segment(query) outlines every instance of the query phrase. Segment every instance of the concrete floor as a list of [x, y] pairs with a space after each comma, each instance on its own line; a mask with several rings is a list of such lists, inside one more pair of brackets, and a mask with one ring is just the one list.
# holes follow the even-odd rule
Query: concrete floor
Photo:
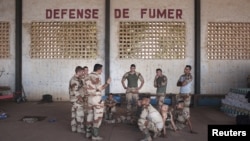
[[[72, 133], [70, 130], [70, 110], [71, 106], [69, 102], [58, 102], [38, 104], [38, 102], [23, 102], [18, 104], [13, 102], [0, 101], [0, 110], [3, 111], [9, 115], [9, 117], [5, 119], [0, 119], [0, 141], [71, 141], [85, 141], [89, 140], [84, 137], [84, 134], [78, 133]], [[190, 134], [188, 128], [184, 128], [183, 130], [176, 132], [171, 130], [167, 130], [167, 137], [159, 137], [153, 140], [156, 141], [167, 141], [165, 140], [174, 141], [174, 140], [181, 141], [207, 141], [207, 124], [235, 124], [235, 118], [229, 116], [220, 111], [218, 107], [196, 107], [191, 109], [191, 119], [193, 126], [194, 130], [198, 132], [198, 134]], [[138, 141], [143, 138], [143, 135], [136, 126], [130, 125], [124, 123], [120, 123], [114, 124], [103, 123], [101, 127], [100, 134], [104, 137], [104, 141]], [[32, 123], [27, 123], [20, 120], [25, 116], [46, 116], [46, 119]], [[55, 119], [55, 122], [50, 122], [48, 121]], [[122, 110], [123, 106], [120, 107]]]

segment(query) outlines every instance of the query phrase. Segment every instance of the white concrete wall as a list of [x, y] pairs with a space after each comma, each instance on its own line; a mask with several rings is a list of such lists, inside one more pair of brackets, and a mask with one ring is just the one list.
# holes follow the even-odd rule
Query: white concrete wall
[[[60, 100], [68, 100], [68, 84], [70, 79], [74, 74], [75, 67], [79, 65], [82, 66], [88, 66], [91, 72], [95, 63], [99, 63], [104, 64], [104, 27], [105, 5], [103, 0], [44, 0], [23, 0], [23, 75], [23, 86], [26, 92], [27, 98], [29, 100], [41, 100], [43, 94], [52, 94], [55, 101]], [[54, 21], [97, 21], [98, 31], [98, 55], [97, 59], [31, 59], [30, 55], [29, 55], [31, 43], [31, 34], [30, 36], [31, 29], [30, 29], [32, 21], [41, 21], [45, 22]], [[46, 9], [56, 9], [54, 8], [63, 9], [71, 9], [69, 8], [78, 9], [83, 9], [92, 8], [99, 9], [98, 19], [69, 19], [68, 16], [63, 19], [46, 19], [45, 13]], [[101, 76], [104, 77], [104, 75]]]
[[0, 59], [0, 71], [4, 71], [1, 77], [0, 78], [0, 86], [9, 86], [11, 87], [11, 91], [14, 92], [15, 90], [15, 0], [0, 0], [0, 21], [10, 22], [10, 27], [9, 32], [10, 30], [9, 38], [10, 54], [10, 58], [2, 59]]
[[[43, 94], [52, 94], [54, 99], [68, 100], [68, 82], [74, 73], [74, 69], [76, 65], [88, 66], [91, 72], [95, 63], [99, 63], [104, 64], [105, 14], [105, 0], [77, 0], [73, 1], [67, 0], [23, 0], [23, 68], [22, 72], [23, 84], [28, 100], [40, 100]], [[121, 84], [121, 78], [124, 73], [129, 70], [130, 65], [133, 63], [137, 65], [137, 71], [141, 72], [145, 79], [145, 84], [141, 91], [154, 93], [153, 81], [156, 68], [162, 68], [164, 74], [166, 74], [169, 80], [167, 89], [167, 93], [178, 93], [179, 89], [176, 85], [177, 78], [183, 73], [184, 66], [187, 64], [194, 66], [194, 0], [135, 0], [111, 0], [111, 11], [110, 15], [111, 21], [111, 41], [110, 52], [111, 63], [110, 74], [112, 81], [110, 87], [110, 91], [114, 93], [121, 93], [125, 92]], [[77, 21], [77, 19], [46, 19], [45, 14], [47, 8], [53, 9], [56, 8], [84, 8], [95, 8], [99, 10], [97, 22], [98, 26], [98, 58], [85, 60], [81, 59], [31, 59], [29, 54], [31, 41], [30, 30], [32, 20], [33, 21]], [[250, 22], [250, 18], [249, 14], [250, 4], [250, 0], [225, 0], [221, 1], [213, 0], [201, 0], [201, 94], [226, 94], [230, 88], [239, 87], [246, 87], [246, 78], [250, 73], [250, 69], [249, 60], [208, 60], [206, 55], [207, 25], [208, 22]], [[152, 60], [134, 59], [118, 59], [118, 30], [120, 21], [184, 21], [186, 24], [186, 54], [185, 59], [173, 60], [164, 60], [156, 59]], [[0, 70], [5, 69], [4, 75], [0, 78], [0, 85], [9, 85], [14, 91], [15, 85], [15, 0], [0, 0], [0, 21], [10, 21], [10, 39], [11, 57], [7, 59], [0, 59]], [[182, 19], [151, 19], [147, 18], [141, 19], [139, 11], [143, 8], [151, 8], [166, 9], [170, 8], [183, 10], [183, 14]], [[129, 19], [114, 19], [114, 9], [129, 8]], [[194, 75], [194, 67], [191, 73]], [[91, 19], [81, 19], [84, 20], [93, 20]]]
[[201, 94], [224, 94], [228, 92], [230, 88], [241, 88], [246, 87], [247, 83], [247, 77], [250, 73], [250, 60], [208, 60], [206, 52], [207, 36], [207, 26], [208, 22], [250, 22], [250, 17], [249, 13], [250, 7], [250, 1], [248, 0], [206, 0], [201, 0]]
[[[122, 86], [121, 81], [122, 77], [124, 73], [130, 70], [130, 65], [134, 63], [136, 66], [136, 70], [141, 73], [144, 77], [145, 83], [143, 87], [140, 92], [146, 92], [155, 93], [156, 89], [153, 87], [153, 83], [155, 75], [156, 68], [162, 68], [163, 72], [168, 78], [167, 93], [178, 93], [180, 88], [175, 85], [179, 77], [183, 72], [185, 65], [189, 64], [193, 66], [194, 62], [194, 1], [192, 0], [156, 0], [111, 0], [111, 51], [111, 72], [110, 76], [111, 76], [113, 80], [110, 91], [114, 93], [124, 93], [125, 91]], [[155, 60], [137, 59], [119, 59], [118, 52], [118, 40], [119, 34], [118, 30], [120, 21], [180, 21], [185, 22], [186, 26], [186, 52], [185, 59], [174, 60], [153, 59]], [[145, 18], [141, 19], [140, 10], [143, 8], [170, 9], [182, 9], [183, 12], [182, 19], [153, 19]], [[125, 18], [121, 19], [114, 18], [114, 9], [124, 9], [129, 8], [129, 18]], [[194, 71], [192, 69], [192, 75], [193, 73]]]

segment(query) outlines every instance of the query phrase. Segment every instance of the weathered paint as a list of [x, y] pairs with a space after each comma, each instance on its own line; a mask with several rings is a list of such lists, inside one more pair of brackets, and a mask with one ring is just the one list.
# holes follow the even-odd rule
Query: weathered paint
[[[130, 65], [134, 63], [137, 71], [141, 72], [145, 80], [145, 83], [140, 92], [146, 92], [155, 93], [156, 89], [153, 87], [153, 83], [155, 75], [155, 70], [160, 67], [168, 78], [167, 93], [178, 93], [180, 88], [176, 86], [177, 81], [179, 77], [183, 72], [185, 65], [189, 64], [193, 66], [194, 62], [194, 28], [193, 24], [194, 24], [194, 0], [167, 0], [169, 1], [163, 0], [111, 0], [111, 35], [111, 51], [112, 49], [111, 58], [111, 64], [110, 75], [113, 79], [110, 91], [114, 93], [120, 93], [125, 92], [122, 86], [121, 81], [122, 77], [125, 72], [129, 71]], [[118, 29], [120, 21], [180, 21], [185, 22], [186, 26], [186, 52], [185, 59], [173, 60], [166, 60], [156, 59], [152, 60], [140, 59], [118, 59], [118, 35], [119, 37]], [[141, 16], [141, 8], [169, 9], [182, 9], [183, 12], [182, 19], [158, 19], [146, 17], [142, 19]], [[129, 18], [117, 18], [113, 17], [115, 9], [124, 9], [129, 7]], [[194, 71], [192, 69], [192, 75], [193, 73]]]
[[0, 86], [8, 86], [12, 89], [10, 90], [13, 91], [15, 90], [15, 0], [0, 0], [0, 21], [2, 21], [9, 22], [10, 26], [9, 32], [10, 30], [9, 38], [10, 54], [10, 58], [2, 59], [0, 59], [0, 71], [4, 71], [1, 77], [0, 78]]
[[[88, 66], [91, 72], [95, 63], [100, 63], [104, 64], [104, 53], [105, 25], [105, 0], [77, 0], [73, 2], [68, 0], [23, 0], [23, 65], [22, 76], [24, 89], [29, 100], [37, 100], [41, 99], [43, 94], [52, 94], [55, 100], [68, 100], [68, 81], [74, 73], [74, 69], [77, 65]], [[121, 82], [121, 78], [124, 73], [129, 70], [130, 65], [133, 63], [137, 66], [137, 71], [141, 72], [145, 79], [145, 84], [141, 91], [154, 93], [157, 90], [152, 86], [156, 68], [162, 68], [163, 72], [168, 78], [168, 82], [167, 93], [178, 93], [180, 88], [176, 87], [177, 78], [181, 75], [186, 64], [194, 65], [194, 0], [136, 0], [111, 0], [111, 11], [110, 15], [111, 19], [111, 26], [110, 67], [110, 74], [112, 81], [110, 88], [110, 92], [115, 93], [124, 93], [125, 91], [122, 87]], [[98, 29], [98, 58], [86, 60], [76, 59], [64, 60], [66, 59], [31, 59], [29, 54], [30, 50], [30, 29], [32, 21], [76, 21], [93, 20], [91, 19], [70, 19], [66, 17], [62, 19], [46, 19], [46, 9], [55, 9], [53, 8], [64, 9], [84, 9], [88, 8], [93, 9], [99, 9], [98, 19], [92, 19], [97, 21]], [[230, 88], [239, 87], [246, 87], [247, 81], [247, 77], [250, 69], [249, 60], [208, 60], [206, 53], [207, 22], [250, 22], [250, 18], [249, 14], [250, 4], [249, 0], [225, 0], [221, 1], [211, 0], [201, 0], [201, 94], [224, 94], [228, 92]], [[120, 21], [184, 21], [186, 24], [186, 55], [185, 59], [175, 60], [164, 60], [118, 59], [118, 25]], [[0, 70], [4, 68], [5, 72], [0, 79], [0, 85], [9, 85], [14, 91], [15, 83], [15, 48], [15, 0], [0, 0], [0, 21], [10, 21], [10, 39], [11, 57], [8, 59], [0, 59]], [[142, 19], [140, 12], [141, 8], [170, 9], [182, 9], [183, 13], [180, 19], [154, 19], [147, 17]], [[129, 18], [114, 18], [114, 9], [129, 9]], [[194, 68], [193, 67], [192, 73], [194, 77]]]
[[[104, 5], [105, 1], [99, 0], [77, 0], [73, 1], [65, 0], [45, 0], [41, 1], [37, 0], [23, 0], [23, 85], [26, 92], [27, 98], [31, 100], [37, 100], [41, 99], [43, 94], [49, 94], [53, 95], [53, 100], [68, 100], [68, 84], [70, 79], [74, 74], [75, 67], [79, 65], [82, 66], [88, 66], [90, 72], [93, 70], [94, 63], [99, 63], [104, 64], [104, 27], [105, 9]], [[82, 19], [78, 21], [83, 21], [87, 20], [92, 21], [97, 21], [98, 33], [98, 55], [97, 59], [86, 59], [88, 60], [80, 59], [31, 59], [29, 54], [31, 42], [30, 29], [32, 21], [41, 21], [45, 22], [54, 21], [77, 21], [77, 19], [69, 19], [69, 17], [65, 17], [64, 19], [46, 19], [46, 9], [52, 9], [56, 8], [61, 9], [67, 8], [66, 9], [74, 8], [79, 9], [83, 9], [92, 8], [99, 9], [99, 19]], [[104, 72], [102, 76], [104, 78]]]
[[210, 22], [250, 22], [250, 17], [249, 13], [250, 5], [250, 0], [225, 0], [221, 1], [215, 0], [201, 0], [201, 94], [226, 94], [230, 88], [246, 87], [247, 83], [247, 77], [250, 73], [250, 60], [208, 60], [206, 55], [207, 35], [207, 23]]

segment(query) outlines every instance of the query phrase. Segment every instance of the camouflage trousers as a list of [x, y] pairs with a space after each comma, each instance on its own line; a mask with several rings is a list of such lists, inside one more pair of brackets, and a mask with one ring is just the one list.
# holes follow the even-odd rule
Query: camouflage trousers
[[159, 108], [164, 104], [165, 94], [163, 93], [157, 93], [157, 97], [156, 95], [158, 103], [156, 104], [158, 104], [158, 108]]
[[105, 113], [105, 119], [108, 120], [112, 120], [113, 119], [113, 115], [116, 111], [116, 107], [114, 106], [112, 107], [105, 107], [105, 111], [104, 109]]
[[179, 94], [177, 95], [176, 96], [177, 102], [180, 101], [184, 101], [184, 105], [185, 107], [189, 107], [191, 102], [191, 95], [189, 94]]
[[73, 104], [72, 102], [71, 113], [71, 128], [72, 132], [84, 132], [84, 112], [83, 105], [75, 102]]
[[103, 116], [104, 110], [104, 106], [102, 105], [90, 105], [89, 103], [88, 108], [87, 123], [88, 125], [92, 125], [94, 127], [99, 128], [101, 124]]
[[137, 108], [137, 102], [139, 98], [138, 91], [137, 93], [136, 88], [127, 88], [126, 95], [127, 108], [127, 112], [131, 112], [136, 110]]
[[99, 136], [99, 128], [102, 122], [104, 111], [104, 105], [102, 104], [97, 105], [93, 105], [89, 103], [88, 106], [88, 108], [87, 122], [86, 127], [87, 125], [86, 131], [86, 137], [91, 137], [89, 136], [95, 137]]
[[[161, 132], [163, 128], [157, 128], [156, 124], [151, 121], [143, 119], [139, 119], [138, 122], [139, 129], [142, 131], [145, 131], [146, 128], [149, 132], [150, 131], [156, 133], [160, 133]], [[147, 124], [144, 123], [147, 122]]]

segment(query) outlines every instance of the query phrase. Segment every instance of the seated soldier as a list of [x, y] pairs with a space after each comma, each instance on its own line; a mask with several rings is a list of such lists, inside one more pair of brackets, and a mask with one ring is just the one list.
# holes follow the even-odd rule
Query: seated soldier
[[113, 98], [113, 94], [110, 93], [108, 96], [108, 97], [105, 101], [105, 119], [108, 120], [113, 120], [113, 115], [116, 111], [116, 107], [117, 101]]
[[198, 132], [193, 131], [190, 119], [190, 108], [186, 106], [185, 107], [185, 102], [183, 101], [178, 101], [178, 103], [176, 105], [174, 112], [174, 119], [177, 129], [183, 129], [187, 124], [189, 128], [191, 133], [195, 133], [195, 134]]
[[144, 133], [145, 137], [145, 138], [140, 141], [152, 141], [152, 136], [151, 138], [150, 132], [153, 132], [154, 134], [153, 138], [160, 136], [160, 134], [163, 128], [163, 120], [161, 115], [150, 103], [150, 96], [143, 96], [141, 100], [142, 111], [141, 112], [140, 116], [138, 120], [138, 125], [140, 130]]

